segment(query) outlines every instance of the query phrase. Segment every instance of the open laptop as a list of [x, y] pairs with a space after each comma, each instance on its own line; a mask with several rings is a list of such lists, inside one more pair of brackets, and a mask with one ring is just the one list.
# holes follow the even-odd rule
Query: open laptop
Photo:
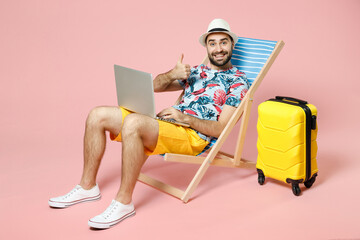
[[152, 74], [124, 67], [118, 65], [114, 65], [115, 78], [116, 84], [118, 105], [131, 111], [145, 115], [156, 119], [187, 127], [191, 127], [186, 123], [179, 122], [172, 119], [164, 119], [156, 116], [155, 109], [155, 105]]

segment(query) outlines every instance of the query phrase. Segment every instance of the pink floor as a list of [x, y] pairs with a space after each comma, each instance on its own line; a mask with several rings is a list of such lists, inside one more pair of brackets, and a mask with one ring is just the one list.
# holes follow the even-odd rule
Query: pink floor
[[[358, 1], [298, 1], [291, 4], [287, 1], [216, 2], [208, 1], [206, 5], [200, 2], [186, 0], [176, 7], [169, 1], [130, 2], [114, 1], [18, 1], [3, 1], [0, 5], [0, 82], [0, 137], [0, 239], [360, 239], [359, 217], [360, 213], [359, 172], [360, 168], [359, 133], [359, 94], [360, 18]], [[121, 162], [121, 144], [109, 142], [97, 180], [103, 195], [100, 201], [82, 204], [66, 209], [52, 209], [47, 205], [48, 198], [66, 193], [79, 182], [82, 166], [82, 140], [85, 120], [89, 110], [96, 105], [114, 105], [116, 101], [113, 72], [113, 63], [148, 71], [154, 75], [167, 71], [174, 66], [181, 53], [185, 54], [184, 62], [196, 66], [206, 53], [197, 40], [212, 19], [217, 17], [228, 19], [233, 31], [242, 36], [285, 41], [286, 45], [256, 93], [245, 145], [244, 158], [256, 161], [256, 124], [258, 103], [276, 95], [287, 95], [305, 99], [318, 107], [318, 156], [319, 176], [311, 189], [302, 188], [302, 195], [296, 198], [288, 185], [270, 180], [263, 186], [258, 185], [256, 170], [211, 167], [187, 204], [141, 183], [136, 186], [134, 198], [137, 214], [107, 231], [93, 231], [87, 225], [88, 219], [102, 212], [110, 203], [117, 191], [120, 182]], [[198, 166], [163, 162], [161, 156], [150, 157], [142, 171], [184, 189]], [[156, 94], [157, 107], [159, 111], [175, 101], [176, 93]], [[234, 132], [222, 149], [230, 153], [234, 150], [236, 137]]]
[[[87, 224], [88, 219], [102, 212], [108, 205], [116, 192], [120, 179], [120, 144], [110, 143], [101, 168], [98, 181], [102, 192], [102, 199], [96, 202], [80, 204], [67, 209], [50, 209], [46, 203], [49, 197], [67, 192], [78, 181], [81, 168], [81, 152], [79, 143], [58, 145], [60, 150], [46, 148], [42, 149], [38, 144], [34, 144], [20, 152], [10, 148], [2, 156], [9, 160], [1, 170], [2, 189], [1, 194], [1, 224], [4, 228], [1, 232], [2, 239], [46, 238], [57, 239], [94, 239], [98, 238], [157, 239], [240, 239], [354, 239], [360, 235], [357, 222], [360, 213], [358, 186], [359, 154], [349, 151], [351, 147], [345, 147], [346, 142], [338, 143], [332, 140], [342, 136], [319, 134], [319, 177], [311, 189], [302, 188], [302, 195], [297, 198], [293, 195], [289, 186], [269, 179], [264, 186], [258, 185], [256, 172], [252, 170], [219, 168], [211, 167], [188, 204], [184, 204], [178, 200], [141, 183], [137, 184], [134, 198], [137, 214], [109, 230], [99, 231], [90, 230]], [[171, 163], [164, 163], [160, 157], [151, 157], [143, 171], [183, 189], [196, 170], [196, 166]]]

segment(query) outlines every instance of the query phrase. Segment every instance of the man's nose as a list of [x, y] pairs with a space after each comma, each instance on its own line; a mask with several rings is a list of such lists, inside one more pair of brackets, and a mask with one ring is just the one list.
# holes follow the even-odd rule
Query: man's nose
[[222, 50], [221, 46], [218, 44], [217, 43], [215, 50], [217, 52], [221, 52]]

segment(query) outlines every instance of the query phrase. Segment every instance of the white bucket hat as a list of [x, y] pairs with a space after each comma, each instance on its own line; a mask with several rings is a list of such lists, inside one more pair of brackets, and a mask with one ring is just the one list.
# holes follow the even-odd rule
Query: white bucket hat
[[227, 34], [233, 38], [234, 44], [237, 42], [238, 38], [236, 34], [232, 33], [229, 25], [225, 20], [221, 19], [215, 19], [211, 21], [208, 27], [207, 32], [202, 35], [199, 39], [200, 44], [204, 46], [206, 46], [205, 40], [208, 35], [213, 33], [222, 32], [226, 33]]

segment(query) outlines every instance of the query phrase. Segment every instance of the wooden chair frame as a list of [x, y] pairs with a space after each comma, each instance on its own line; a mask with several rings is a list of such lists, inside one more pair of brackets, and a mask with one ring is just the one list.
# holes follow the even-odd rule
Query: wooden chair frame
[[[247, 168], [256, 169], [256, 163], [241, 158], [247, 128], [249, 120], [251, 107], [253, 102], [253, 96], [265, 76], [283, 47], [285, 42], [281, 41], [278, 41], [275, 46], [273, 51], [261, 70], [247, 93], [240, 104], [237, 108], [219, 137], [211, 149], [206, 152], [207, 156], [196, 156], [166, 153], [165, 156], [164, 161], [186, 163], [201, 164], [201, 165], [197, 172], [185, 191], [164, 183], [142, 173], [140, 173], [138, 180], [142, 182], [180, 199], [185, 203], [187, 203], [193, 193], [203, 177], [210, 165], [235, 168]], [[237, 143], [234, 156], [220, 151], [220, 149], [233, 128], [240, 118], [241, 116], [241, 123], [238, 136]], [[208, 60], [206, 56], [202, 63], [208, 64]]]

